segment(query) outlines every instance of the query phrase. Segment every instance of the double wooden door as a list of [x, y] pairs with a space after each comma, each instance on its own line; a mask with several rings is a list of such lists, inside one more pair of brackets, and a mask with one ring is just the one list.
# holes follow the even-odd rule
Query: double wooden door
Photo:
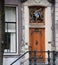
[[[29, 41], [30, 45], [29, 49], [32, 51], [38, 51], [40, 52], [36, 52], [36, 57], [40, 58], [38, 59], [41, 60], [39, 59], [44, 60], [45, 60], [45, 53], [40, 51], [44, 51], [45, 49], [45, 29], [43, 28], [30, 28], [29, 31]], [[31, 53], [31, 57], [34, 57], [34, 53]]]

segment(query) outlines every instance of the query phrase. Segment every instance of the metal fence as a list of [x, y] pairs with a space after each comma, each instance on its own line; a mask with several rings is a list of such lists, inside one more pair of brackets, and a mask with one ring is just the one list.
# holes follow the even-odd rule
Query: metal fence
[[[29, 51], [29, 65], [56, 65], [55, 61], [56, 61], [57, 52], [55, 51]], [[41, 56], [42, 54], [43, 56]], [[41, 55], [40, 56], [40, 54], [41, 54]], [[46, 56], [44, 56], [44, 55], [45, 55]]]
[[[56, 51], [51, 51], [47, 50], [49, 51], [28, 51], [23, 54], [20, 56], [9, 65], [13, 65], [19, 60], [23, 57], [25, 56], [26, 57], [25, 55], [28, 53], [29, 55], [28, 59], [29, 63], [28, 65], [58, 65], [58, 52]], [[23, 61], [22, 65], [27, 65], [25, 64], [24, 63], [24, 62]], [[42, 56], [41, 57], [41, 55], [42, 55]]]

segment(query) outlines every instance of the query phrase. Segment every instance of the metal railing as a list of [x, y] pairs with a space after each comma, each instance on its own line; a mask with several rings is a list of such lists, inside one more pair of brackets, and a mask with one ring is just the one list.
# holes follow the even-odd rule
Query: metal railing
[[20, 58], [18, 58], [11, 63], [10, 65], [13, 65], [15, 63], [26, 54], [30, 51], [28, 51], [26, 52], [20, 56], [18, 57]]
[[[50, 51], [48, 50], [48, 51], [29, 51], [29, 54], [30, 56], [29, 56], [29, 65], [40, 65], [41, 63], [42, 65], [57, 65], [55, 64], [55, 58], [56, 58], [56, 51]], [[40, 56], [40, 52], [43, 55], [44, 54], [46, 56], [47, 55], [47, 58], [43, 56]], [[39, 54], [37, 55], [37, 54]], [[34, 55], [32, 56], [32, 55]], [[39, 55], [39, 56], [38, 56]], [[47, 63], [46, 63], [47, 62]]]
[[[29, 65], [41, 65], [39, 64], [46, 65], [56, 65], [55, 62], [56, 54], [57, 56], [58, 52], [54, 51], [48, 51], [50, 50], [46, 51], [28, 51], [23, 54], [20, 56], [18, 57], [20, 58], [18, 58], [9, 65], [13, 65], [15, 63], [24, 56], [28, 53], [29, 53], [29, 60], [28, 58], [29, 62]], [[43, 56], [43, 57], [39, 55], [42, 54]], [[44, 57], [44, 55], [45, 55], [45, 56]], [[47, 56], [47, 57], [46, 58], [46, 56]], [[46, 62], [47, 62], [47, 63], [46, 64]]]

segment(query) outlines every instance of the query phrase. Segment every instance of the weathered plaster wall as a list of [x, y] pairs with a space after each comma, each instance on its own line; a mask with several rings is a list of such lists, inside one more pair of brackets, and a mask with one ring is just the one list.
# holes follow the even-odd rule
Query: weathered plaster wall
[[51, 47], [52, 41], [52, 26], [51, 13], [51, 7], [47, 7], [45, 13], [45, 23], [46, 21], [45, 28], [45, 38], [46, 50], [51, 50], [52, 45]]

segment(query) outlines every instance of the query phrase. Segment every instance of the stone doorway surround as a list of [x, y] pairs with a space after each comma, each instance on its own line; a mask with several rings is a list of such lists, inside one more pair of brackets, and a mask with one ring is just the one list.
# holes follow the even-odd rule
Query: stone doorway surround
[[[29, 27], [30, 29], [29, 20], [29, 6], [45, 6], [46, 7], [45, 10], [45, 26], [41, 26], [41, 28], [45, 28], [45, 50], [51, 50], [52, 37], [52, 33], [51, 26], [52, 28], [51, 15], [51, 5], [48, 1], [47, 3], [47, 0], [44, 1], [44, 0], [39, 1], [41, 0], [30, 0], [32, 1], [28, 0], [26, 2], [22, 3], [22, 9], [21, 7], [22, 15], [22, 42], [21, 53], [23, 53], [29, 50]], [[36, 26], [36, 28], [40, 28], [40, 26]], [[28, 56], [27, 54], [25, 58], [28, 58], [29, 54]], [[30, 27], [35, 28], [33, 26]], [[46, 56], [47, 58], [47, 55]]]

